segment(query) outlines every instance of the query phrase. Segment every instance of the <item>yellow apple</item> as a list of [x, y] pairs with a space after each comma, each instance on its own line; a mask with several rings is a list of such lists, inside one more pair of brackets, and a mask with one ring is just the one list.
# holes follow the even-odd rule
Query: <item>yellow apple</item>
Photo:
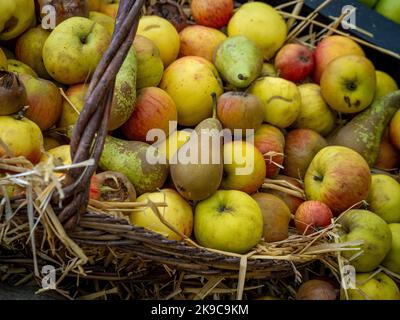
[[8, 71], [15, 73], [19, 75], [24, 74], [30, 75], [33, 77], [37, 78], [38, 76], [36, 72], [30, 67], [24, 63], [20, 61], [13, 59], [8, 59]]
[[262, 51], [264, 58], [267, 60], [271, 59], [284, 43], [287, 35], [287, 26], [283, 18], [274, 8], [267, 4], [260, 2], [250, 2], [241, 6], [236, 12], [229, 22], [227, 30], [229, 37], [240, 35], [245, 36], [257, 44]]
[[[137, 198], [137, 202], [144, 202], [149, 199], [153, 202], [161, 203], [165, 201], [167, 205], [166, 207], [159, 207], [159, 211], [163, 218], [167, 221], [183, 234], [190, 237], [193, 227], [193, 212], [191, 207], [174, 189], [162, 189], [161, 191], [152, 193], [146, 193]], [[168, 238], [174, 240], [182, 240], [180, 235], [179, 235], [174, 232], [161, 221], [150, 207], [149, 207], [140, 211], [135, 211], [130, 214], [130, 223], [134, 225], [140, 226], [158, 233], [162, 234]]]
[[89, 14], [89, 19], [100, 24], [104, 27], [106, 28], [110, 35], [111, 37], [113, 33], [115, 25], [115, 20], [111, 17], [110, 16], [103, 13], [94, 11], [90, 11]]
[[262, 154], [253, 144], [243, 141], [233, 141], [225, 144], [224, 147], [224, 176], [221, 185], [222, 189], [231, 190], [239, 190], [251, 194], [257, 191], [263, 183], [266, 176], [266, 165]]
[[300, 112], [294, 124], [294, 127], [304, 129], [311, 129], [325, 136], [331, 132], [334, 127], [336, 119], [336, 116], [325, 102], [321, 94], [321, 90], [318, 84], [306, 83], [308, 84], [303, 84], [298, 87], [301, 95], [301, 103]]
[[[373, 276], [373, 273], [360, 273], [356, 275], [356, 289], [349, 289], [348, 292], [350, 300], [400, 300], [400, 293], [396, 283], [388, 276], [382, 272], [381, 272]], [[341, 295], [341, 299], [344, 300], [345, 298], [345, 294], [342, 288]]]
[[246, 253], [258, 243], [261, 239], [263, 231], [263, 216], [257, 202], [244, 192], [233, 190], [220, 190], [210, 197], [198, 203], [195, 209], [194, 228], [195, 237], [199, 244], [206, 247], [219, 250], [238, 253]]
[[103, 13], [115, 19], [117, 15], [118, 11], [119, 5], [120, 0], [100, 0], [100, 2], [98, 10]]
[[53, 161], [55, 165], [59, 166], [64, 165], [68, 165], [72, 163], [70, 152], [70, 145], [62, 145], [51, 149], [47, 151], [42, 156], [40, 160], [40, 162], [44, 162], [48, 161], [50, 157], [53, 157]]
[[165, 67], [171, 64], [178, 56], [180, 48], [180, 40], [179, 35], [177, 31], [173, 25], [167, 20], [161, 17], [157, 16], [144, 16], [140, 19], [137, 34], [144, 36], [148, 38], [153, 41], [158, 48]]
[[188, 141], [191, 134], [189, 131], [183, 130], [177, 130], [172, 133], [167, 139], [156, 145], [160, 153], [164, 155], [167, 161], [169, 161], [180, 148]]
[[8, 62], [7, 63], [7, 58], [5, 54], [1, 48], [0, 49], [0, 69], [7, 70]]
[[177, 60], [166, 69], [160, 84], [160, 88], [166, 91], [174, 101], [177, 107], [178, 113], [178, 124], [184, 126], [195, 126], [203, 120], [211, 116], [213, 111], [213, 104], [212, 93], [214, 93], [219, 97], [223, 92], [222, 82], [215, 67], [207, 60], [201, 57], [189, 56]]
[[376, 87], [376, 75], [374, 65], [365, 57], [357, 55], [347, 55], [337, 58], [329, 63], [321, 77], [321, 89], [322, 95], [330, 107], [337, 111], [344, 113], [357, 113], [365, 109], [370, 105], [374, 98]]
[[65, 93], [65, 94], [69, 101], [64, 98], [63, 104], [63, 108], [61, 116], [59, 123], [60, 128], [66, 129], [70, 126], [73, 126], [76, 122], [79, 116], [79, 112], [81, 112], [84, 106], [85, 96], [87, 92], [88, 88], [88, 84], [81, 84], [75, 85], [70, 87]]
[[101, 1], [103, 0], [87, 0], [88, 6], [89, 11], [99, 11], [101, 7]]
[[0, 41], [10, 40], [17, 37], [21, 34], [31, 26], [35, 19], [35, 5], [34, 0], [2, 0], [0, 3]]
[[274, 65], [275, 64], [267, 63], [263, 63], [263, 66], [260, 77], [278, 77], [278, 73]]
[[382, 71], [377, 70], [376, 73], [376, 82], [377, 80], [376, 86], [375, 99], [377, 99], [397, 90], [398, 90], [398, 86], [395, 80], [388, 74]]
[[262, 100], [264, 108], [264, 120], [269, 123], [282, 129], [287, 127], [294, 123], [300, 113], [301, 103], [301, 95], [298, 88], [294, 83], [281, 78], [273, 77], [264, 77], [254, 82], [254, 83], [250, 89], [250, 93], [254, 94]]

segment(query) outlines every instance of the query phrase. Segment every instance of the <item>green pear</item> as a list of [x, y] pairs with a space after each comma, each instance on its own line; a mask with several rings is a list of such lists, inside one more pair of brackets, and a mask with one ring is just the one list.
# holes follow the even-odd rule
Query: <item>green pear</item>
[[372, 180], [368, 198], [366, 199], [370, 206], [369, 209], [378, 215], [384, 220], [388, 223], [400, 223], [400, 184], [393, 178], [387, 175], [381, 174], [372, 174]]
[[[349, 300], [400, 300], [400, 293], [399, 289], [394, 281], [388, 276], [385, 273], [381, 272], [373, 276], [373, 273], [360, 273], [356, 275], [356, 289], [348, 289]], [[345, 296], [344, 290], [342, 288], [341, 293], [341, 299], [344, 300]]]
[[153, 192], [162, 187], [164, 184], [168, 175], [168, 165], [156, 162], [155, 164], [149, 160], [149, 154], [157, 156], [155, 153], [155, 148], [143, 142], [130, 141], [126, 141], [109, 136], [107, 136], [102, 154], [100, 159], [99, 166], [103, 169], [109, 171], [115, 171], [124, 174], [130, 181], [134, 185], [135, 189], [139, 195], [148, 192]]
[[[391, 231], [385, 221], [377, 215], [370, 211], [354, 209], [348, 211], [340, 217], [338, 221], [340, 225], [338, 230], [341, 242], [363, 241], [361, 248], [362, 252], [360, 256], [351, 261], [357, 272], [370, 272], [377, 268], [390, 250], [392, 241]], [[352, 258], [355, 254], [359, 254], [360, 250], [351, 250], [345, 251], [341, 254], [347, 259]]]
[[18, 75], [20, 75], [25, 74], [30, 75], [36, 78], [38, 76], [34, 70], [30, 67], [24, 63], [20, 61], [13, 59], [8, 59], [8, 71], [15, 73]]
[[17, 37], [30, 27], [35, 19], [35, 2], [32, 0], [0, 0], [0, 41], [3, 41], [13, 39]]
[[134, 40], [133, 44], [136, 50], [137, 54], [138, 65], [137, 78], [137, 89], [141, 89], [147, 87], [157, 87], [159, 84], [162, 78], [164, 70], [164, 65], [160, 55], [160, 52], [157, 46], [149, 39], [143, 36], [137, 35]]
[[19, 37], [16, 43], [16, 47], [15, 51], [16, 53], [17, 59], [29, 66], [42, 78], [47, 79], [51, 78], [46, 69], [43, 62], [42, 53], [43, 47], [45, 42], [50, 34], [50, 32], [45, 30], [39, 26], [40, 27], [33, 28], [24, 33], [21, 37]]
[[135, 47], [132, 46], [129, 51], [116, 77], [114, 92], [108, 127], [110, 131], [118, 128], [129, 119], [134, 109], [136, 98], [136, 85], [137, 63]]
[[238, 88], [247, 88], [252, 82], [258, 78], [261, 73], [263, 66], [263, 55], [255, 43], [243, 36], [236, 36], [226, 39], [217, 49], [214, 58], [214, 63], [223, 78], [232, 85]]
[[400, 223], [392, 223], [394, 224], [389, 224], [389, 227], [391, 231], [392, 235], [392, 244], [391, 249], [385, 258], [385, 259], [382, 263], [383, 265], [391, 271], [395, 273], [400, 274]]

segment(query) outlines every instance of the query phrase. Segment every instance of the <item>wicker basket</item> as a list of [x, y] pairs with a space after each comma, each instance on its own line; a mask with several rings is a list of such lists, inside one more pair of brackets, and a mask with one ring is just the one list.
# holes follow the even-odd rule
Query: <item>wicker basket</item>
[[[170, 293], [162, 297], [180, 297], [179, 284], [196, 278], [200, 286], [195, 297], [205, 298], [223, 279], [234, 286], [227, 285], [224, 292], [233, 292], [236, 298], [242, 298], [248, 281], [255, 279], [266, 282], [287, 277], [301, 281], [301, 270], [319, 260], [340, 280], [341, 265], [340, 252], [346, 245], [335, 243], [334, 222], [330, 227], [308, 236], [292, 234], [287, 240], [275, 243], [261, 243], [245, 256], [203, 248], [185, 236], [182, 242], [169, 240], [161, 235], [130, 224], [125, 220], [107, 214], [88, 200], [90, 180], [96, 170], [105, 140], [115, 77], [131, 46], [145, 0], [121, 0], [113, 39], [92, 77], [84, 108], [74, 129], [71, 141], [71, 152], [73, 163], [62, 186], [54, 173], [58, 169], [40, 166], [33, 167], [25, 158], [0, 158], [0, 170], [6, 170], [12, 174], [0, 180], [2, 189], [7, 185], [18, 185], [24, 189], [23, 195], [12, 198], [3, 198], [0, 207], [0, 262], [3, 266], [3, 278], [14, 279], [14, 283], [22, 284], [32, 279], [42, 280], [41, 268], [47, 264], [57, 268], [57, 290], [67, 296], [75, 296], [63, 290], [90, 282], [94, 294], [87, 290], [76, 294], [97, 298], [114, 293], [119, 284], [124, 286], [129, 297], [158, 297], [163, 296], [156, 290], [145, 289], [147, 283], [157, 284], [154, 288], [159, 288], [173, 282]], [[312, 23], [315, 12], [304, 18], [298, 16], [304, 1], [294, 1], [295, 9], [287, 14], [291, 39], [311, 46], [316, 41], [315, 32], [311, 30], [300, 38], [299, 33], [309, 26], [319, 27]], [[336, 31], [337, 25], [333, 24], [321, 31], [319, 36]], [[165, 223], [158, 211], [157, 204], [148, 202], [156, 215]], [[99, 288], [99, 281], [105, 281], [111, 284], [106, 291]]]

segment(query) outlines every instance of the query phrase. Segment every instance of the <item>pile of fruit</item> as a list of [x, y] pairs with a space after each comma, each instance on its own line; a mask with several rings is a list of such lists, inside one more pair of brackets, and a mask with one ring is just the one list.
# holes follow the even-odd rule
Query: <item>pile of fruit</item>
[[[356, 270], [360, 288], [347, 291], [350, 299], [400, 299], [399, 290], [394, 280], [381, 271], [383, 266], [392, 275], [400, 273], [400, 186], [397, 174], [400, 162], [400, 92], [394, 79], [387, 73], [377, 70], [356, 42], [344, 36], [333, 35], [325, 37], [314, 46], [288, 37], [288, 26], [279, 11], [262, 2], [248, 2], [235, 9], [232, 0], [191, 0], [191, 20], [180, 23], [155, 15], [145, 15], [140, 20], [134, 42], [117, 76], [108, 127], [109, 131], [96, 175], [91, 179], [90, 196], [93, 202], [154, 202], [167, 204], [158, 210], [173, 229], [163, 223], [149, 207], [127, 213], [126, 218], [132, 224], [146, 228], [175, 240], [190, 237], [203, 247], [245, 255], [259, 243], [283, 241], [294, 233], [306, 236], [316, 234], [337, 220], [339, 241], [360, 243], [342, 255]], [[100, 0], [82, 1], [37, 1], [35, 10], [34, 0], [2, 0], [0, 7], [0, 157], [24, 157], [37, 166], [50, 167], [71, 164], [69, 138], [83, 106], [92, 74], [111, 41], [119, 1]], [[41, 9], [50, 2], [55, 6], [56, 26], [53, 30], [45, 30], [42, 23], [50, 19]], [[6, 189], [8, 197], [22, 191], [18, 187]], [[62, 181], [66, 175], [58, 172], [57, 177]]]
[[358, 0], [362, 3], [368, 6], [369, 7], [374, 9], [379, 13], [389, 19], [399, 24], [400, 24], [400, 2], [397, 0]]

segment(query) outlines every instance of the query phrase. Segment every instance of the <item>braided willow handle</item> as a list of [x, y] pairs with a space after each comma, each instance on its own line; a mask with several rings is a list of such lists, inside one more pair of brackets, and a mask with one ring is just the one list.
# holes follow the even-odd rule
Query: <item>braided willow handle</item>
[[79, 222], [80, 216], [86, 211], [89, 199], [89, 192], [91, 177], [96, 171], [98, 162], [102, 152], [107, 132], [108, 123], [116, 76], [133, 42], [137, 29], [141, 11], [146, 0], [121, 0], [116, 20], [116, 24], [111, 43], [94, 72], [86, 97], [85, 104], [72, 133], [71, 146], [71, 158], [74, 165], [93, 158], [96, 165], [84, 167], [72, 168], [68, 171], [64, 184], [63, 209], [59, 215], [60, 222], [64, 224], [65, 230], [72, 230]]

